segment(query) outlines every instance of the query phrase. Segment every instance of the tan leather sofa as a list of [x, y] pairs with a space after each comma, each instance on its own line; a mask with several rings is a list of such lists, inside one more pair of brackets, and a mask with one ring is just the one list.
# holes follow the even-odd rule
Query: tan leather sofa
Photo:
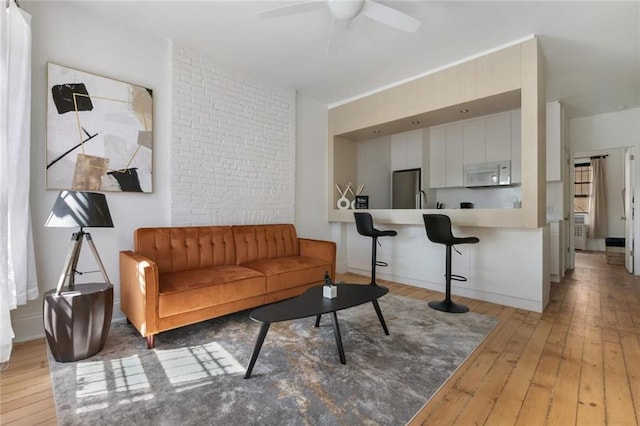
[[268, 225], [144, 228], [134, 231], [134, 251], [120, 251], [120, 272], [121, 308], [127, 319], [146, 338], [148, 348], [154, 347], [157, 333], [298, 295], [308, 288], [322, 281], [326, 271], [335, 279], [336, 246], [334, 242], [298, 238], [294, 226], [290, 224]]

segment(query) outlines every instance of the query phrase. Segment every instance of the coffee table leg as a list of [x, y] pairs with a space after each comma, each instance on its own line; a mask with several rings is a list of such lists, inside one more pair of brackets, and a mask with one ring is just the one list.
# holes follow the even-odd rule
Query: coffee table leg
[[383, 316], [377, 300], [373, 300], [372, 303], [376, 312], [383, 329], [386, 335], [389, 335], [389, 333]]
[[244, 379], [250, 378], [253, 369], [258, 356], [267, 333], [270, 326], [270, 322], [263, 322], [260, 329], [259, 334], [256, 340], [253, 351]]
[[338, 321], [336, 312], [332, 312], [332, 318], [336, 343], [337, 344], [340, 361], [342, 364], [346, 364], [346, 361], [340, 333]]
[[319, 327], [320, 323], [321, 315], [317, 315], [316, 318], [315, 327]]

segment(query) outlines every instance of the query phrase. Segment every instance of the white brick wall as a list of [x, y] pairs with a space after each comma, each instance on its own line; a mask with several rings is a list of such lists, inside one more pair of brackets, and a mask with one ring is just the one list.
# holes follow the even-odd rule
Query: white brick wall
[[189, 49], [174, 45], [173, 49], [172, 176], [171, 220], [173, 225], [210, 225], [281, 223], [293, 223], [295, 216], [295, 91], [283, 88], [240, 72], [225, 68]]

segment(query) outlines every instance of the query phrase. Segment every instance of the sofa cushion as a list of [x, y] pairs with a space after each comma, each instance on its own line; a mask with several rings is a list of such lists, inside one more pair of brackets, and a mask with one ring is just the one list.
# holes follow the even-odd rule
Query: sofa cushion
[[259, 225], [231, 226], [236, 250], [236, 264], [241, 265], [256, 260], [295, 256], [299, 256], [299, 243], [294, 225], [290, 224], [278, 224], [274, 225]]
[[234, 241], [230, 226], [214, 226], [212, 227], [182, 227], [160, 228], [141, 228], [136, 230], [134, 234], [134, 243], [135, 251], [155, 262], [158, 267], [159, 273], [179, 272], [214, 266], [236, 265]]
[[242, 265], [249, 268], [259, 271], [266, 276], [266, 292], [269, 293], [312, 283], [316, 282], [320, 283], [321, 279], [326, 271], [331, 271], [332, 263], [313, 258], [300, 256], [292, 256], [287, 257], [264, 259], [248, 262]]
[[222, 266], [197, 269], [188, 271], [159, 274], [159, 317], [165, 317], [208, 307], [213, 305], [227, 303], [255, 296], [265, 295], [266, 287], [266, 277], [258, 271], [239, 266]]

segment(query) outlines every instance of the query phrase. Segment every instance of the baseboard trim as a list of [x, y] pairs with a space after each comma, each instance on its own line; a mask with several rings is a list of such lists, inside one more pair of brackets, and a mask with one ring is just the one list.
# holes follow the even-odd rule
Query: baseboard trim
[[344, 273], [348, 272], [348, 267], [347, 263], [336, 263], [336, 272], [339, 273]]
[[[14, 339], [14, 343], [19, 343], [44, 338], [43, 317], [42, 313], [38, 313], [12, 318], [12, 327], [15, 335]], [[120, 308], [120, 300], [114, 301], [112, 320], [112, 323], [125, 321], [125, 318]]]
[[[527, 310], [541, 313], [543, 310], [543, 301], [520, 298], [512, 296], [476, 290], [461, 288], [452, 285], [452, 295], [471, 298], [497, 304], [504, 305]], [[377, 271], [376, 274], [378, 278], [404, 284], [439, 292], [444, 292], [444, 284], [430, 282], [407, 277], [397, 276], [381, 273]], [[370, 271], [356, 268], [348, 268], [348, 272], [365, 276], [370, 276]]]

